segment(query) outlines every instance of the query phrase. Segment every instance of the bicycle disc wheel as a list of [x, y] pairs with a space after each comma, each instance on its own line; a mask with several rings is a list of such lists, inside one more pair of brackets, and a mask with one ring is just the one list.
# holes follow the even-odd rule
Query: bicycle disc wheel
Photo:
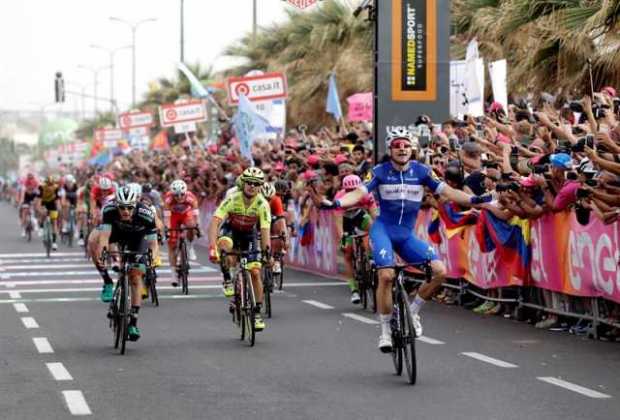
[[129, 294], [127, 280], [124, 274], [121, 279], [118, 280], [122, 282], [121, 286], [120, 315], [119, 313], [120, 321], [120, 330], [121, 334], [120, 350], [120, 354], [123, 355], [125, 354], [126, 344], [128, 337], [129, 308]]
[[[417, 372], [415, 342], [415, 330], [413, 326], [412, 314], [411, 316], [409, 305], [405, 304], [401, 300], [401, 304], [404, 308], [404, 311], [401, 310], [401, 328], [403, 349], [404, 357], [410, 384], [413, 385], [416, 383]], [[403, 288], [402, 293], [405, 292]]]

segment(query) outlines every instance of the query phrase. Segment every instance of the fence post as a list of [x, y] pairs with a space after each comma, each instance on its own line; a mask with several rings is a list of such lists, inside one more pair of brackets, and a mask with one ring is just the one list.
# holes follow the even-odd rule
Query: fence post
[[598, 298], [593, 296], [592, 301], [592, 313], [593, 317], [592, 326], [592, 337], [596, 340], [598, 340], [598, 330], [600, 314], [599, 309]]

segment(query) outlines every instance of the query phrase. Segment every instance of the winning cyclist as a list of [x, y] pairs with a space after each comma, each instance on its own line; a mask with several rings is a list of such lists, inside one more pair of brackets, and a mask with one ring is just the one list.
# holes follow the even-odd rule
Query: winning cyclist
[[[102, 265], [102, 251], [109, 248], [110, 243], [117, 243], [125, 246], [126, 251], [145, 253], [148, 248], [153, 248], [153, 244], [157, 239], [156, 233], [155, 216], [148, 207], [138, 202], [138, 195], [135, 189], [126, 186], [118, 189], [115, 195], [115, 200], [106, 205], [102, 212], [102, 221], [98, 228], [99, 232], [94, 252], [100, 265]], [[130, 340], [135, 341], [139, 339], [141, 334], [137, 324], [137, 320], [142, 301], [142, 295], [140, 291], [143, 287], [143, 279], [146, 268], [143, 256], [130, 257], [129, 281], [131, 286], [131, 307], [128, 334]], [[111, 280], [104, 283], [104, 290], [109, 289], [105, 301], [111, 301], [113, 293], [113, 288]]]
[[378, 269], [379, 284], [377, 291], [377, 300], [381, 333], [379, 340], [379, 349], [386, 354], [392, 351], [392, 340], [390, 326], [392, 307], [392, 284], [395, 274], [393, 267], [395, 251], [406, 263], [415, 264], [430, 262], [433, 274], [431, 282], [421, 286], [410, 304], [416, 336], [421, 336], [423, 331], [419, 315], [420, 308], [440, 289], [446, 275], [446, 267], [436, 254], [433, 247], [415, 236], [414, 231], [415, 222], [424, 196], [424, 187], [429, 188], [433, 192], [464, 206], [470, 206], [490, 201], [490, 196], [474, 196], [452, 188], [432, 177], [430, 168], [412, 159], [414, 150], [418, 147], [417, 140], [407, 129], [397, 128], [389, 132], [386, 141], [386, 145], [389, 152], [390, 160], [373, 168], [371, 181], [332, 203], [324, 201], [326, 207], [349, 207], [357, 203], [370, 191], [376, 191], [380, 208], [380, 214], [370, 230], [370, 239], [372, 244], [373, 258]]
[[[259, 168], [251, 167], [244, 171], [240, 178], [242, 186], [241, 191], [235, 192], [223, 200], [214, 213], [209, 229], [209, 258], [214, 263], [219, 262], [219, 248], [229, 253], [233, 248], [240, 251], [257, 251], [256, 236], [256, 224], [260, 227], [261, 239], [261, 248], [264, 253], [263, 259], [268, 256], [271, 248], [270, 237], [271, 219], [269, 203], [260, 193], [260, 188], [264, 183], [264, 173]], [[261, 263], [258, 259], [258, 253], [248, 256], [248, 268], [251, 274], [256, 300], [256, 308], [255, 327], [257, 331], [262, 331], [265, 327], [265, 323], [260, 314], [263, 298], [263, 290], [261, 278]], [[228, 227], [218, 239], [221, 224], [227, 219]], [[232, 267], [235, 259], [231, 258], [227, 263], [228, 267]]]
[[[199, 216], [199, 212], [198, 201], [195, 195], [187, 189], [187, 184], [182, 180], [176, 180], [171, 183], [169, 192], [165, 195], [164, 202], [164, 224], [167, 230], [178, 229], [182, 225], [189, 228], [194, 227], [198, 228]], [[177, 255], [176, 242], [180, 232], [172, 230], [169, 234], [168, 244], [170, 265], [172, 267], [177, 267]], [[188, 252], [190, 260], [196, 260], [197, 256], [193, 247], [194, 231], [189, 229], [186, 233], [189, 243]], [[174, 288], [178, 285], [179, 275], [177, 271], [175, 280], [171, 283]]]

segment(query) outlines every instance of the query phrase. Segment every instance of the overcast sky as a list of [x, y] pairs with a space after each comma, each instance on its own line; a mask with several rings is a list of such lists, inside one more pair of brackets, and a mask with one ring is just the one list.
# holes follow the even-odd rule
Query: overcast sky
[[[103, 67], [109, 64], [109, 54], [90, 48], [91, 43], [111, 48], [120, 47], [131, 43], [131, 29], [126, 25], [110, 21], [109, 17], [114, 16], [133, 22], [147, 18], [157, 18], [156, 22], [145, 23], [138, 28], [136, 44], [137, 58], [137, 99], [147, 90], [148, 82], [162, 75], [172, 76], [180, 54], [180, 25], [179, 0], [2, 0], [0, 10], [0, 109], [37, 109], [54, 102], [53, 81], [55, 71], [62, 71], [68, 84], [67, 89], [75, 88], [72, 82], [87, 86], [87, 91], [92, 94], [93, 72], [78, 69], [78, 65], [93, 67]], [[227, 65], [227, 60], [221, 57], [222, 49], [252, 29], [252, 0], [185, 0], [185, 63], [214, 64], [217, 69]], [[115, 56], [115, 92], [121, 111], [131, 104], [131, 49], [118, 51]], [[284, 19], [284, 11], [288, 6], [282, 0], [258, 0], [258, 25], [266, 25]], [[107, 69], [99, 72], [99, 96], [110, 96], [110, 74]], [[64, 108], [71, 111], [76, 104], [75, 99], [69, 96]], [[92, 102], [86, 101], [87, 110], [92, 110]], [[100, 109], [108, 106], [101, 102]], [[53, 111], [55, 106], [45, 108]]]

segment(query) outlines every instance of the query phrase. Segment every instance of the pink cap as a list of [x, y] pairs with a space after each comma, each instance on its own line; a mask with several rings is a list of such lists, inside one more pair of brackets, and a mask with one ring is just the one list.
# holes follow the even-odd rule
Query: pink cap
[[210, 144], [207, 149], [209, 153], [214, 154], [216, 154], [218, 152], [218, 148], [217, 144]]
[[305, 181], [309, 181], [316, 178], [318, 176], [316, 172], [312, 170], [307, 170], [303, 173], [303, 177]]
[[602, 93], [606, 93], [610, 96], [612, 97], [616, 97], [616, 89], [610, 86], [606, 86], [605, 88], [604, 86], [601, 90]]
[[340, 165], [340, 164], [348, 161], [348, 158], [343, 154], [338, 154], [337, 156], [336, 154], [335, 161], [336, 165]]
[[307, 163], [312, 166], [313, 166], [317, 165], [320, 161], [320, 157], [318, 155], [314, 154], [312, 155], [310, 155], [307, 159]]
[[496, 112], [502, 110], [503, 110], [503, 105], [500, 103], [495, 101], [490, 105], [489, 110], [489, 112]]
[[281, 172], [285, 170], [285, 166], [284, 166], [283, 162], [279, 161], [275, 164], [274, 169], [276, 171]]

